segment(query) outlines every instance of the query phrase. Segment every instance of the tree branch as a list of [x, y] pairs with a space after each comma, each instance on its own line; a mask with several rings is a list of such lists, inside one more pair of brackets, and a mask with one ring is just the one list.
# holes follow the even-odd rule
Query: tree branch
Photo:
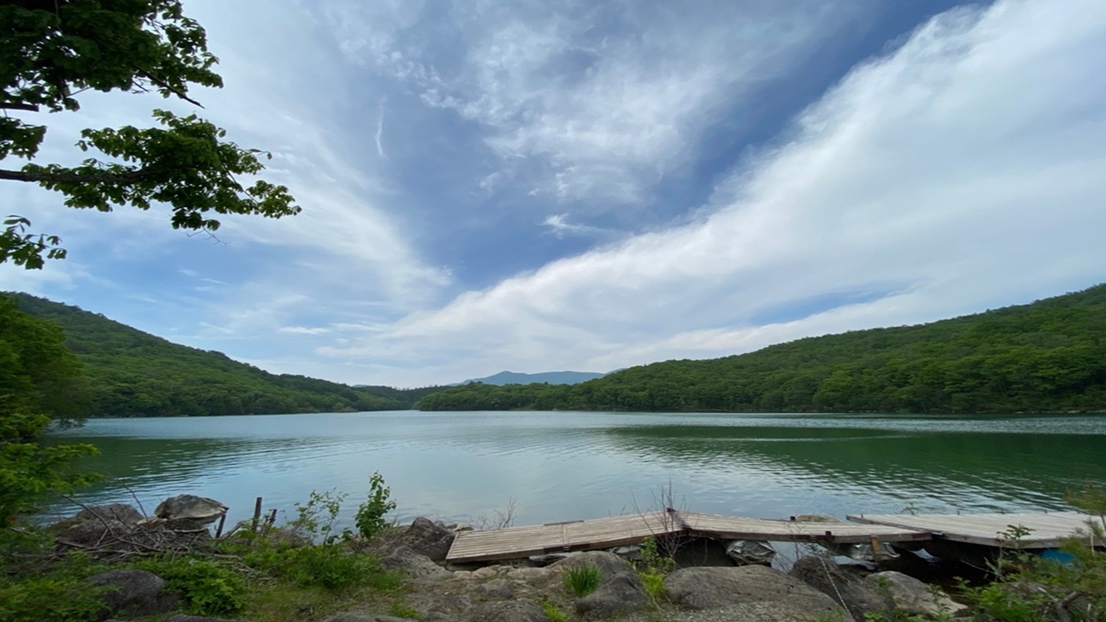
[[147, 169], [139, 169], [122, 173], [100, 172], [85, 172], [81, 173], [70, 171], [53, 172], [47, 171], [16, 171], [0, 169], [0, 180], [24, 181], [33, 183], [44, 182], [67, 183], [94, 182], [108, 182], [131, 183], [149, 176], [153, 173]]
[[20, 110], [34, 112], [39, 112], [39, 106], [34, 104], [29, 104], [14, 102], [4, 102], [0, 104], [0, 109], [7, 110]]

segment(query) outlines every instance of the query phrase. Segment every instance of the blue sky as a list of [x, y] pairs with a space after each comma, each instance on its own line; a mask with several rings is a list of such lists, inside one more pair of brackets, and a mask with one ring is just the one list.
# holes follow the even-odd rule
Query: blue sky
[[[165, 211], [78, 212], [59, 207], [59, 197], [30, 185], [0, 184], [0, 205], [63, 239], [70, 257], [37, 273], [0, 265], [0, 289], [25, 291], [80, 306], [180, 343], [218, 351], [265, 368], [349, 382], [409, 386], [451, 382], [501, 371], [608, 370], [658, 360], [723, 356], [809, 335], [928, 321], [1063, 293], [1106, 281], [1106, 84], [1098, 66], [1106, 54], [1106, 4], [1096, 0], [1021, 0], [980, 3], [849, 0], [650, 2], [238, 1], [184, 0], [185, 11], [206, 27], [226, 88], [196, 91], [206, 117], [227, 129], [230, 140], [274, 154], [264, 178], [289, 186], [305, 212], [282, 221], [226, 218], [217, 240], [171, 231]], [[70, 161], [79, 128], [146, 123], [154, 106], [189, 112], [190, 106], [150, 95], [92, 94], [78, 114], [56, 114], [40, 161]]]

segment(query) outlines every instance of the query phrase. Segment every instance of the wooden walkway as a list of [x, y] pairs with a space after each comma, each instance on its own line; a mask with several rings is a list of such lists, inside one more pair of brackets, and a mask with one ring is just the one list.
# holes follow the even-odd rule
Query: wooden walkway
[[448, 561], [455, 563], [516, 559], [535, 555], [613, 547], [639, 543], [647, 537], [669, 534], [686, 534], [728, 539], [747, 539], [789, 542], [819, 541], [841, 543], [870, 542], [873, 538], [885, 542], [929, 539], [929, 533], [912, 529], [881, 525], [867, 525], [738, 518], [670, 510], [589, 520], [481, 531], [466, 531], [458, 533], [447, 556]]
[[[1049, 513], [993, 514], [941, 515], [912, 515], [906, 514], [884, 515], [851, 515], [846, 518], [853, 522], [927, 531], [935, 538], [988, 546], [1011, 546], [1011, 541], [1001, 533], [1010, 531], [1011, 526], [1023, 526], [1031, 531], [1020, 539], [1019, 547], [1029, 549], [1055, 548], [1065, 539], [1076, 537], [1080, 530], [1090, 535], [1088, 520], [1093, 520], [1090, 515], [1072, 512]], [[1089, 542], [1090, 538], [1085, 536], [1084, 541]]]

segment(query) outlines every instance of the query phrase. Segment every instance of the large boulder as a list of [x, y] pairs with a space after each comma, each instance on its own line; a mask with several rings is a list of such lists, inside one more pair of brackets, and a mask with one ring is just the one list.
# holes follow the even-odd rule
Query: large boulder
[[127, 504], [118, 503], [86, 507], [75, 515], [74, 519], [82, 521], [92, 520], [105, 521], [116, 521], [126, 525], [134, 525], [146, 519], [136, 508]]
[[176, 608], [180, 597], [164, 590], [165, 584], [164, 580], [152, 573], [142, 570], [113, 570], [88, 577], [87, 581], [94, 586], [104, 588], [97, 597], [104, 605], [98, 615], [102, 620], [115, 615], [136, 616], [149, 616], [168, 612]]
[[863, 621], [866, 613], [889, 615], [893, 610], [894, 604], [890, 598], [876, 589], [874, 585], [865, 581], [862, 577], [843, 569], [833, 559], [821, 556], [810, 556], [797, 560], [790, 571], [791, 575], [833, 599], [837, 603], [844, 607], [855, 620]]
[[445, 579], [451, 576], [451, 572], [438, 565], [426, 556], [418, 553], [406, 546], [400, 546], [395, 549], [392, 554], [380, 560], [381, 565], [391, 571], [401, 571], [414, 578]]
[[604, 551], [588, 551], [565, 558], [549, 566], [553, 570], [561, 573], [589, 566], [599, 567], [600, 573], [601, 582], [620, 574], [635, 574], [632, 566], [620, 557], [612, 553]]
[[908, 614], [934, 617], [944, 614], [956, 616], [964, 613], [968, 609], [965, 605], [957, 603], [942, 592], [911, 576], [895, 571], [883, 571], [866, 576], [864, 580], [881, 593], [889, 595], [898, 610]]
[[400, 537], [400, 542], [404, 545], [434, 561], [444, 561], [456, 535], [443, 526], [423, 517], [417, 517]]
[[167, 498], [155, 508], [155, 516], [168, 521], [187, 521], [192, 524], [201, 525], [213, 522], [225, 514], [229, 508], [223, 504], [213, 499], [187, 494]]
[[776, 570], [758, 565], [737, 567], [696, 567], [679, 569], [668, 575], [664, 582], [669, 598], [675, 603], [693, 609], [719, 609], [753, 605], [760, 609], [775, 612], [769, 619], [791, 619], [816, 618], [844, 614], [843, 610], [831, 599], [795, 578]]
[[630, 573], [619, 573], [602, 582], [594, 592], [576, 601], [575, 607], [578, 614], [586, 619], [607, 618], [629, 611], [640, 608], [647, 604], [648, 598], [643, 589], [641, 580], [637, 575]]
[[469, 610], [468, 615], [471, 622], [551, 622], [540, 606], [531, 601], [525, 600], [516, 600], [514, 601], [502, 601], [481, 603], [476, 605]]

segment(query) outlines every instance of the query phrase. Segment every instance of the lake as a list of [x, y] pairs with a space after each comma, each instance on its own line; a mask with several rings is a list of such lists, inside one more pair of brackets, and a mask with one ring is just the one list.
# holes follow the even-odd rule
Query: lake
[[[399, 506], [395, 516], [405, 522], [419, 515], [451, 521], [494, 523], [513, 500], [517, 525], [600, 517], [657, 508], [661, 489], [671, 484], [678, 507], [692, 511], [779, 519], [801, 513], [887, 513], [911, 508], [918, 512], [966, 512], [1064, 509], [1063, 493], [1088, 481], [1106, 484], [1106, 416], [930, 416], [908, 415], [666, 414], [553, 412], [406, 412], [91, 420], [83, 427], [51, 434], [56, 441], [92, 443], [102, 452], [84, 465], [109, 477], [77, 498], [83, 503], [132, 502], [132, 491], [149, 512], [164, 497], [187, 492], [215, 498], [230, 506], [230, 520], [249, 518], [256, 496], [287, 514], [314, 489], [350, 492], [344, 511], [347, 521], [367, 491], [370, 474], [380, 471]], [[49, 515], [72, 514], [74, 507], [55, 503]]]

